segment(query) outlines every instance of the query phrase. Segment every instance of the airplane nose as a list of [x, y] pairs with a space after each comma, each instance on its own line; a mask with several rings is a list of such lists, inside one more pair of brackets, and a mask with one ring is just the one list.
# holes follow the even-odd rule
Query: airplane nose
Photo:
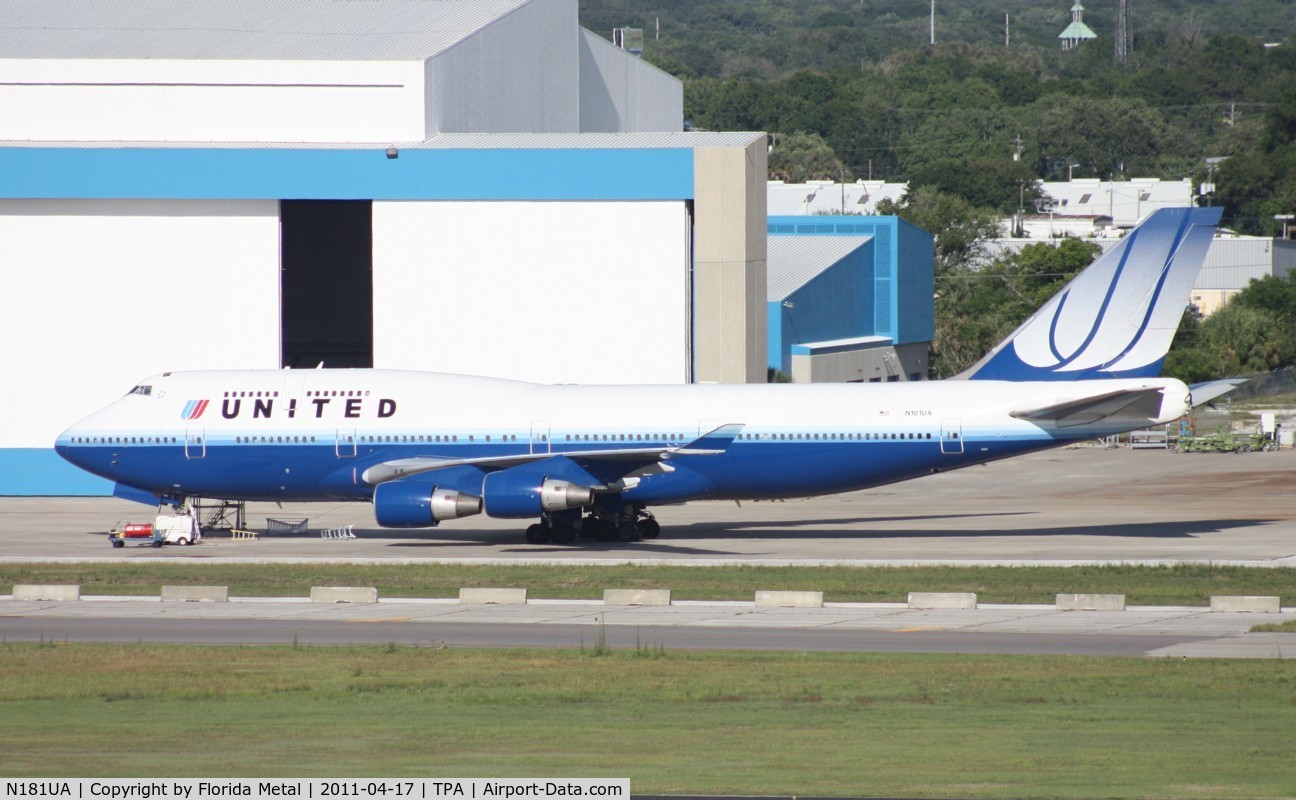
[[75, 444], [79, 439], [78, 429], [76, 425], [59, 434], [54, 444], [54, 449], [56, 453], [66, 460], [74, 464], [80, 465], [75, 457], [77, 448]]

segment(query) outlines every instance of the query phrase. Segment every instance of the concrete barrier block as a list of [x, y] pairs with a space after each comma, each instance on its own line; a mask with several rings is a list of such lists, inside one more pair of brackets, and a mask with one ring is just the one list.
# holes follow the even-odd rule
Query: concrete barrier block
[[161, 601], [208, 602], [228, 602], [228, 586], [168, 586], [164, 585], [161, 589]]
[[946, 593], [924, 592], [909, 592], [908, 597], [908, 607], [912, 609], [977, 609], [977, 597], [975, 593]]
[[373, 587], [312, 587], [310, 598], [311, 602], [334, 603], [376, 603], [378, 599], [378, 590]]
[[634, 589], [604, 589], [604, 604], [612, 605], [630, 606], [634, 605], [651, 606], [668, 606], [672, 603], [670, 590]]
[[819, 608], [823, 606], [823, 593], [819, 591], [755, 591], [755, 605], [759, 607], [784, 607], [807, 608]]
[[1125, 594], [1086, 594], [1058, 593], [1056, 597], [1056, 607], [1060, 610], [1078, 610], [1119, 611], [1126, 609]]
[[518, 605], [527, 603], [527, 590], [523, 588], [460, 588], [459, 602], [465, 604], [485, 604]]
[[1215, 612], [1242, 612], [1265, 613], [1280, 613], [1280, 598], [1276, 596], [1211, 596], [1210, 601], [1210, 611]]
[[24, 601], [78, 601], [80, 596], [80, 585], [51, 585], [17, 584], [13, 588], [13, 599]]

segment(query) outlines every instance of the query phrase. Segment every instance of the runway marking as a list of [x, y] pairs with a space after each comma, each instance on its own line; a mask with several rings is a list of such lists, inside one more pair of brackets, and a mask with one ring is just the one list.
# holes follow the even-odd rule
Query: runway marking
[[345, 622], [352, 623], [382, 623], [387, 622], [410, 621], [412, 617], [404, 616], [399, 617], [381, 618], [367, 619], [345, 620]]
[[941, 626], [916, 626], [918, 627], [913, 627], [897, 629], [893, 629], [892, 632], [901, 633], [921, 632], [941, 630], [946, 629]]

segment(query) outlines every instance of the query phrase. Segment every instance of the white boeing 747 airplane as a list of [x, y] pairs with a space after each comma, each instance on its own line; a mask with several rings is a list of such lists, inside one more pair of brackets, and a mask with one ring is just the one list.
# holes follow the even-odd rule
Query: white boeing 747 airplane
[[147, 378], [116, 402], [66, 430], [55, 447], [67, 461], [116, 482], [118, 497], [177, 504], [194, 497], [287, 501], [338, 499], [371, 501], [380, 526], [425, 527], [470, 515], [539, 520], [526, 529], [528, 542], [572, 542], [578, 535], [627, 541], [656, 537], [661, 529], [646, 508], [695, 500], [800, 497], [857, 490], [1172, 421], [1191, 408], [1190, 389], [1178, 380], [1157, 377], [1218, 221], [1219, 208], [1159, 210], [1071, 282], [979, 363], [954, 380], [882, 384], [593, 386], [547, 385], [456, 375], [373, 369], [167, 372]]

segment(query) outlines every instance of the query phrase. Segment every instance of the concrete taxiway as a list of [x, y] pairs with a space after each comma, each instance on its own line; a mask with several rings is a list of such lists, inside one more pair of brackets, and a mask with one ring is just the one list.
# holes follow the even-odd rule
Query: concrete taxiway
[[[371, 507], [363, 503], [249, 504], [248, 527], [264, 530], [267, 518], [308, 518], [309, 533], [242, 542], [217, 534], [190, 548], [108, 547], [105, 533], [118, 521], [148, 521], [150, 508], [111, 498], [0, 498], [0, 560], [222, 560], [387, 561], [468, 560], [708, 563], [1106, 563], [1167, 563], [1206, 562], [1296, 567], [1296, 453], [1192, 454], [1076, 446], [860, 492], [781, 502], [701, 502], [654, 509], [665, 530], [660, 539], [631, 544], [526, 545], [520, 533], [525, 522], [474, 517], [423, 530], [383, 530], [374, 525]], [[356, 540], [321, 540], [319, 530], [353, 524]]]
[[302, 599], [243, 598], [224, 603], [164, 602], [156, 598], [92, 597], [73, 602], [19, 601], [0, 596], [0, 631], [6, 641], [138, 642], [204, 644], [402, 644], [424, 646], [591, 647], [602, 633], [611, 646], [715, 649], [1107, 655], [1169, 657], [1296, 658], [1296, 633], [1247, 633], [1255, 623], [1296, 619], [1296, 607], [1274, 614], [1214, 613], [1202, 607], [1147, 607], [1113, 611], [1060, 611], [1053, 606], [991, 605], [959, 610], [916, 610], [901, 604], [829, 604], [822, 608], [770, 608], [742, 602], [678, 602], [668, 607], [612, 606], [586, 601], [534, 601], [518, 606], [463, 604], [455, 600], [391, 600], [361, 604], [318, 603]]

